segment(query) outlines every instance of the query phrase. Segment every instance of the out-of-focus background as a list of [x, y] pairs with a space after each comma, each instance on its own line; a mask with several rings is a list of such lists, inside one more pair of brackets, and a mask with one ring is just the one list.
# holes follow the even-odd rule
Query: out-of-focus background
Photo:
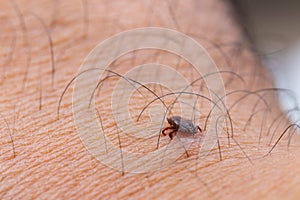
[[266, 66], [270, 68], [274, 76], [275, 86], [279, 88], [285, 88], [293, 91], [297, 100], [287, 93], [279, 93], [279, 98], [284, 111], [293, 110], [292, 112], [288, 112], [291, 121], [300, 124], [300, 113], [298, 107], [300, 107], [300, 36], [300, 0], [294, 0], [284, 1], [280, 0], [231, 0], [237, 12], [237, 18], [244, 29], [245, 33], [253, 44], [258, 54], [262, 59]]

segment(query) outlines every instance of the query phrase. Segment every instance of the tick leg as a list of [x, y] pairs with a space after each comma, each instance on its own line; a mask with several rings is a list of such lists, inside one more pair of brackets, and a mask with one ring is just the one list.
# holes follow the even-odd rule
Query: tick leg
[[164, 136], [168, 135], [164, 132], [171, 129], [174, 130], [174, 128], [172, 127], [167, 127], [162, 130], [162, 135]]
[[173, 131], [169, 133], [169, 136], [171, 140], [172, 140], [175, 135], [177, 134], [177, 130], [173, 130]]
[[198, 130], [202, 133], [202, 128], [201, 130], [200, 126], [198, 126]]

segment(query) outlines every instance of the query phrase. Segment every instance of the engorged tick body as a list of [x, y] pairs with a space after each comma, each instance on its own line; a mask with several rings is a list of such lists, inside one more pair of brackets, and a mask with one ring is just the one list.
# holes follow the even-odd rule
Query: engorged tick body
[[[169, 135], [169, 136], [172, 141], [173, 137], [177, 134], [177, 132], [195, 135], [198, 131], [202, 132], [202, 130], [199, 126], [195, 126], [191, 120], [188, 120], [183, 118], [179, 116], [172, 116], [174, 117], [167, 118], [167, 120], [170, 125], [170, 127], [167, 127], [162, 130], [162, 135], [164, 136]], [[171, 132], [167, 133], [166, 132], [167, 130], [171, 130]]]

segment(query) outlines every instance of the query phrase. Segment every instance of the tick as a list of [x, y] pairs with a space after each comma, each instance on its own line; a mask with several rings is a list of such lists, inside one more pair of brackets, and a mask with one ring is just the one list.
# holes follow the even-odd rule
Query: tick
[[[170, 126], [163, 129], [162, 131], [162, 135], [164, 136], [168, 135], [170, 137], [171, 141], [175, 135], [179, 132], [182, 133], [191, 134], [193, 135], [197, 133], [199, 129], [200, 133], [202, 133], [202, 129], [198, 126], [194, 125], [192, 121], [190, 120], [185, 119], [179, 116], [172, 116], [174, 117], [167, 118], [167, 120]], [[172, 130], [168, 133], [165, 132], [169, 130]]]

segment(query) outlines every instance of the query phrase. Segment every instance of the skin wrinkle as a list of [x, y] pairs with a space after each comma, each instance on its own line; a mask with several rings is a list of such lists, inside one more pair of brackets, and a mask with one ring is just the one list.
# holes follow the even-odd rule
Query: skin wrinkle
[[[192, 158], [181, 158], [171, 166], [149, 174], [128, 174], [124, 175], [102, 164], [88, 153], [75, 131], [72, 114], [72, 89], [68, 90], [61, 107], [61, 118], [58, 122], [56, 116], [57, 102], [63, 89], [71, 78], [75, 76], [84, 58], [97, 43], [120, 31], [147, 25], [176, 28], [174, 22], [170, 19], [168, 4], [162, 1], [139, 1], [100, 1], [88, 0], [89, 20], [89, 29], [87, 38], [81, 38], [83, 25], [82, 5], [80, 1], [60, 1], [56, 8], [53, 2], [47, 0], [30, 2], [22, 0], [16, 2], [24, 16], [28, 31], [29, 42], [32, 49], [32, 59], [25, 88], [22, 92], [23, 75], [26, 58], [22, 37], [18, 35], [14, 57], [6, 71], [5, 82], [1, 85], [0, 112], [6, 116], [12, 125], [14, 104], [18, 114], [14, 136], [17, 158], [12, 159], [11, 146], [6, 143], [8, 134], [1, 132], [0, 143], [1, 150], [0, 161], [0, 199], [24, 199], [39, 198], [43, 199], [68, 198], [74, 199], [83, 198], [90, 199], [129, 198], [147, 199], [160, 198], [171, 199], [202, 198], [225, 199], [242, 197], [248, 199], [265, 197], [270, 199], [276, 197], [297, 198], [297, 186], [300, 182], [299, 171], [299, 152], [293, 148], [287, 153], [284, 142], [271, 156], [254, 161], [253, 167], [245, 158], [237, 147], [226, 148], [227, 138], [223, 137], [221, 143], [225, 159], [219, 163], [217, 149], [199, 161], [197, 172]], [[225, 43], [229, 41], [243, 42], [240, 32], [231, 17], [230, 10], [223, 2], [217, 0], [207, 1], [197, 1], [197, 7], [193, 8], [193, 1], [180, 1], [172, 7], [181, 31], [196, 34], [203, 34], [216, 43]], [[271, 85], [268, 78], [259, 78], [266, 76], [250, 51], [240, 54], [238, 72], [246, 77], [246, 82], [254, 88]], [[236, 138], [250, 156], [263, 155], [269, 148], [256, 149], [260, 123], [259, 119], [253, 119], [245, 134], [240, 135], [242, 126], [236, 125]], [[47, 38], [41, 26], [29, 17], [29, 11], [33, 12], [44, 20], [51, 32], [57, 61], [54, 87], [51, 87], [51, 65]], [[233, 111], [235, 120], [243, 125], [250, 115], [239, 106]], [[43, 109], [38, 111], [39, 89], [38, 70], [42, 66], [43, 90]], [[8, 2], [4, 1], [0, 3], [1, 11], [14, 20], [18, 19]], [[213, 57], [221, 67], [224, 62], [221, 54], [213, 53]], [[252, 85], [250, 74], [257, 69], [259, 77]], [[58, 15], [53, 22], [53, 6], [58, 10]], [[109, 123], [105, 129], [114, 130], [114, 123]], [[239, 88], [239, 84], [232, 83], [230, 89]], [[101, 94], [108, 92], [110, 88], [103, 87]], [[227, 102], [233, 102], [239, 98], [230, 97]], [[130, 68], [130, 64], [124, 64], [124, 71]], [[148, 3], [155, 12], [151, 13]], [[16, 27], [17, 31], [22, 31], [21, 27]], [[279, 127], [278, 132], [285, 128]], [[253, 100], [249, 98], [248, 105]], [[203, 181], [209, 188], [205, 187]]]

